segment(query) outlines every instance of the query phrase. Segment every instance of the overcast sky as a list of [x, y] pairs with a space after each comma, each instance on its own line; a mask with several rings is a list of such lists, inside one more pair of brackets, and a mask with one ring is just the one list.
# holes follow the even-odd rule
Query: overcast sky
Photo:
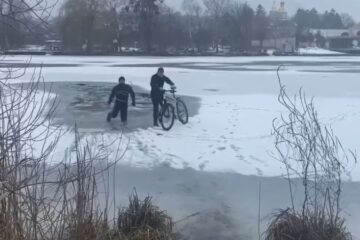
[[[285, 0], [287, 8], [290, 14], [293, 14], [299, 8], [312, 8], [314, 7], [320, 11], [331, 10], [329, 9], [333, 8], [341, 13], [348, 13], [352, 15], [356, 21], [360, 22], [360, 0]], [[259, 4], [262, 4], [268, 10], [270, 10], [273, 4], [273, 0], [245, 0], [250, 4], [255, 7]], [[181, 8], [181, 4], [183, 0], [165, 0], [167, 4], [176, 8], [180, 10]], [[277, 0], [278, 4], [281, 0]], [[197, 1], [203, 1], [199, 0]]]

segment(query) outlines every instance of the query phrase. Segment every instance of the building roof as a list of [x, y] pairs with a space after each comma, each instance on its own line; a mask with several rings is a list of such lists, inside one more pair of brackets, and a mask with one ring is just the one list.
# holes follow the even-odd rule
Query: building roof
[[320, 33], [323, 37], [327, 38], [332, 37], [338, 37], [343, 35], [344, 33], [349, 34], [350, 34], [349, 30], [347, 29], [310, 29], [310, 33], [315, 34]]

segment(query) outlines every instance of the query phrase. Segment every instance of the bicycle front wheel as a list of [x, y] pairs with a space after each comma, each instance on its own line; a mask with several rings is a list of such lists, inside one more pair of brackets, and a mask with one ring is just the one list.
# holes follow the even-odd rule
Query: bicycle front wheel
[[159, 118], [162, 127], [165, 131], [169, 131], [173, 126], [175, 118], [175, 112], [174, 108], [171, 104], [167, 103], [165, 103], [162, 108], [161, 111], [160, 116], [160, 120]]
[[180, 99], [178, 99], [176, 103], [177, 105], [177, 116], [179, 120], [182, 124], [187, 124], [189, 120], [189, 116], [187, 107], [185, 103]]

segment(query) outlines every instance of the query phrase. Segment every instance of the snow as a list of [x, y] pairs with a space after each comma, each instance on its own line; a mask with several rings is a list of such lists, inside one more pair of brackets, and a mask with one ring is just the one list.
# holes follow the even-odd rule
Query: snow
[[[149, 78], [156, 70], [156, 66], [165, 66], [166, 74], [177, 84], [180, 94], [195, 96], [201, 98], [201, 106], [198, 114], [190, 119], [189, 124], [184, 126], [177, 122], [172, 130], [168, 132], [153, 128], [141, 129], [125, 134], [122, 139], [121, 150], [128, 149], [121, 163], [133, 166], [149, 168], [163, 164], [169, 165], [175, 168], [191, 168], [202, 171], [223, 172], [235, 172], [249, 175], [278, 176], [284, 173], [283, 166], [276, 160], [271, 133], [273, 119], [285, 112], [277, 101], [279, 88], [275, 71], [279, 64], [284, 64], [281, 73], [281, 77], [290, 94], [294, 94], [302, 87], [309, 96], [314, 96], [322, 122], [331, 125], [342, 141], [345, 147], [357, 151], [360, 147], [357, 138], [360, 134], [358, 124], [360, 120], [360, 85], [357, 69], [360, 58], [347, 56], [331, 57], [214, 57], [209, 58], [201, 57], [166, 58], [160, 57], [70, 57], [40, 56], [32, 58], [32, 63], [59, 64], [71, 64], [75, 66], [44, 67], [42, 71], [46, 81], [91, 81], [116, 82], [119, 75], [123, 75], [133, 84], [149, 89]], [[100, 129], [94, 129], [94, 132], [87, 131], [83, 134], [110, 143], [119, 137], [119, 132], [107, 133]], [[67, 148], [72, 146], [73, 138], [72, 133], [67, 133], [62, 139], [54, 154], [54, 161], [59, 160]], [[4, 61], [15, 63], [24, 62], [24, 57], [16, 56], [8, 58]], [[360, 167], [355, 167], [352, 174], [352, 180], [360, 181]], [[25, 81], [27, 76], [23, 78], [15, 81]], [[206, 91], [211, 88], [217, 91]], [[115, 148], [111, 156], [115, 156]]]
[[305, 48], [299, 48], [298, 51], [300, 55], [329, 55], [344, 54], [342, 53], [325, 49], [316, 47], [309, 47]]

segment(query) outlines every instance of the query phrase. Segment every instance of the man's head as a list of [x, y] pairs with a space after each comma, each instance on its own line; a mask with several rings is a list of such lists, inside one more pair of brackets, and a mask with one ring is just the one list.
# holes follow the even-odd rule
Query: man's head
[[157, 74], [159, 77], [163, 77], [164, 75], [164, 68], [160, 67], [161, 68], [158, 68]]
[[125, 77], [121, 76], [119, 79], [119, 83], [121, 84], [125, 84]]

